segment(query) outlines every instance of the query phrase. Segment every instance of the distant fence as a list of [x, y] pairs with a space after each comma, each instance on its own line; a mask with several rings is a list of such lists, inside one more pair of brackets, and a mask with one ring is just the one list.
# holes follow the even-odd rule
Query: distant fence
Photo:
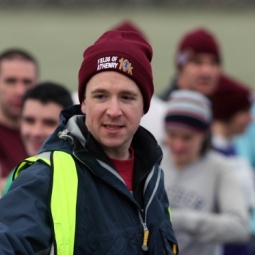
[[37, 8], [55, 6], [64, 7], [68, 6], [69, 7], [82, 7], [106, 5], [114, 6], [118, 7], [119, 6], [138, 6], [144, 7], [144, 5], [148, 6], [153, 5], [159, 6], [169, 5], [175, 7], [196, 7], [194, 8], [200, 7], [204, 8], [209, 7], [207, 8], [214, 7], [219, 8], [238, 7], [236, 8], [245, 7], [255, 7], [255, 0], [0, 0], [0, 7], [39, 7]]

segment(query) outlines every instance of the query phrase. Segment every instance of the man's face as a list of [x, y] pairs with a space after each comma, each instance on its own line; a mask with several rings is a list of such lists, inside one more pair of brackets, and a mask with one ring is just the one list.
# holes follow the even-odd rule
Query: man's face
[[36, 155], [44, 142], [49, 135], [51, 135], [58, 125], [59, 121], [59, 115], [61, 110], [64, 108], [58, 104], [54, 102], [43, 103], [35, 99], [27, 99], [24, 104], [21, 115], [21, 135], [27, 152], [29, 156]]
[[93, 76], [87, 84], [85, 94], [85, 99], [82, 104], [82, 111], [86, 116], [86, 125], [93, 136], [100, 144], [108, 156], [113, 155], [126, 155], [130, 146], [133, 136], [139, 125], [141, 118], [144, 114], [143, 109], [143, 98], [139, 88], [134, 81], [119, 73], [112, 71], [104, 71]]
[[252, 116], [250, 112], [250, 109], [246, 109], [238, 112], [231, 118], [229, 122], [227, 122], [227, 129], [231, 136], [239, 135], [245, 132], [245, 131], [247, 127], [251, 122], [252, 120]]
[[186, 166], [186, 165], [191, 163], [195, 160], [200, 156], [200, 152], [205, 138], [205, 134], [203, 133], [198, 132], [189, 130], [182, 130], [174, 129], [172, 130], [168, 130], [166, 133], [166, 141], [165, 139], [166, 144], [170, 150], [174, 163], [178, 166]]
[[0, 108], [2, 112], [5, 117], [12, 120], [15, 120], [20, 117], [23, 96], [28, 89], [34, 86], [37, 82], [37, 72], [36, 67], [34, 63], [30, 61], [16, 59], [14, 60], [3, 60], [0, 64]]
[[179, 76], [180, 82], [179, 86], [183, 89], [193, 90], [201, 93], [207, 96], [211, 95], [217, 86], [220, 73], [220, 68], [218, 63], [217, 63], [214, 55], [210, 54], [202, 53], [204, 54], [195, 54], [193, 58], [184, 65], [181, 70]]

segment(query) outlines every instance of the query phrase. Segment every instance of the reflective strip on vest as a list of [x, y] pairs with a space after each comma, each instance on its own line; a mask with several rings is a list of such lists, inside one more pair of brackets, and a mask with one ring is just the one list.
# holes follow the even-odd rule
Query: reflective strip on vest
[[168, 209], [168, 213], [170, 218], [170, 221], [172, 221], [172, 217], [171, 208], [169, 205]]
[[39, 155], [37, 156], [30, 157], [26, 159], [19, 164], [15, 170], [15, 171], [13, 175], [13, 180], [15, 180], [21, 172], [22, 171], [27, 168], [31, 165], [39, 160], [43, 160], [47, 165], [51, 165], [50, 160], [45, 158], [41, 157]]
[[[62, 255], [69, 255], [74, 253], [75, 232], [76, 222], [76, 210], [77, 196], [78, 180], [76, 166], [74, 161], [71, 155], [67, 153], [60, 151], [53, 151], [53, 166], [51, 165], [51, 161], [39, 155], [32, 157], [28, 158], [22, 162], [20, 164], [15, 170], [14, 179], [19, 175], [21, 171], [28, 167], [39, 160], [41, 160], [52, 168], [53, 174], [51, 197], [50, 207], [54, 228], [56, 247], [55, 254]], [[62, 172], [65, 171], [65, 174]]]
[[57, 255], [69, 255], [74, 253], [75, 230], [76, 224], [76, 210], [77, 196], [78, 180], [75, 162], [74, 161], [71, 155], [58, 151], [53, 151], [53, 160], [54, 164], [53, 169], [53, 179], [51, 201], [51, 210], [54, 226], [55, 237], [57, 246]]

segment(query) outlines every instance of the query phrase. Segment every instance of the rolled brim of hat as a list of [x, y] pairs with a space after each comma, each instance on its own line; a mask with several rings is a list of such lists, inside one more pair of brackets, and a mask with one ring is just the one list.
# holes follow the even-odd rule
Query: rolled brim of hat
[[176, 129], [181, 129], [197, 131], [202, 132], [209, 130], [211, 123], [212, 117], [210, 105], [210, 101], [206, 97], [199, 93], [194, 91], [178, 90], [180, 91], [173, 92], [168, 103], [168, 108], [167, 113], [165, 116], [165, 130]]
[[154, 92], [153, 78], [151, 65], [152, 53], [152, 49], [149, 43], [138, 33], [130, 31], [119, 31], [115, 30], [113, 31], [109, 31], [103, 34], [95, 43], [85, 50], [84, 57], [79, 73], [79, 81], [78, 94], [80, 103], [83, 102], [85, 89], [87, 83], [91, 77], [101, 72], [108, 71], [113, 71], [121, 73], [134, 81], [142, 93], [144, 105], [144, 113], [146, 113], [149, 109], [151, 98]]
[[191, 131], [198, 132], [204, 132], [210, 129], [210, 123], [206, 123], [206, 122], [190, 116], [184, 115], [185, 116], [179, 115], [173, 115], [169, 114], [171, 115], [166, 116], [165, 121], [165, 129], [166, 131], [173, 130]]

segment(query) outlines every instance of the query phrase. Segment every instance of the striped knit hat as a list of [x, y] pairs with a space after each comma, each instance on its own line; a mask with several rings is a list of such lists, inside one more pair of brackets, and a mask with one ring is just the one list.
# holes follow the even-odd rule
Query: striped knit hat
[[178, 90], [171, 94], [168, 102], [168, 106], [167, 113], [165, 117], [165, 128], [166, 130], [179, 128], [189, 130], [191, 129], [197, 131], [207, 131], [209, 128], [212, 120], [211, 105], [210, 101], [206, 97], [199, 93], [194, 91], [186, 90]]

